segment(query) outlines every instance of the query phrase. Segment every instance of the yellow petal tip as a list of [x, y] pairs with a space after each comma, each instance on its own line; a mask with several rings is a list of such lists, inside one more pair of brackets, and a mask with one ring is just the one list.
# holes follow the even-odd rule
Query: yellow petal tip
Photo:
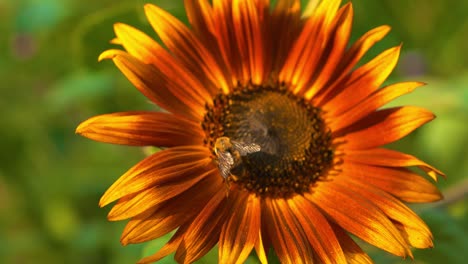
[[117, 38], [113, 38], [112, 41], [111, 39], [109, 43], [111, 44], [118, 45], [122, 45], [122, 43], [120, 39], [116, 37]]
[[121, 245], [126, 246], [129, 244], [128, 238], [127, 240], [126, 238], [122, 237], [120, 240]]
[[107, 195], [107, 191], [101, 198], [99, 202], [99, 207], [101, 207], [101, 208], [106, 206], [112, 202], [114, 200], [110, 199], [109, 195]]
[[144, 6], [145, 13], [151, 10], [156, 10], [157, 8], [158, 7], [154, 5], [149, 3], [146, 3]]
[[113, 27], [114, 25], [114, 29], [119, 28], [126, 25], [127, 24], [125, 24], [121, 22], [118, 22], [114, 23]]
[[381, 28], [382, 31], [385, 31], [385, 34], [389, 32], [391, 30], [391, 26], [387, 25], [382, 25]]
[[116, 34], [118, 38], [119, 36], [119, 35], [124, 33], [124, 31], [127, 31], [125, 30], [132, 27], [128, 25], [127, 24], [118, 22], [119, 23], [114, 23], [113, 27], [114, 29], [115, 34]]
[[89, 122], [85, 121], [81, 123], [80, 123], [76, 129], [75, 128], [75, 133], [79, 135], [83, 135], [86, 132], [87, 124]]
[[116, 57], [118, 55], [114, 52], [111, 51], [113, 50], [107, 50], [103, 52], [99, 55], [98, 60], [98, 62], [102, 62], [100, 61], [107, 59], [112, 59]]

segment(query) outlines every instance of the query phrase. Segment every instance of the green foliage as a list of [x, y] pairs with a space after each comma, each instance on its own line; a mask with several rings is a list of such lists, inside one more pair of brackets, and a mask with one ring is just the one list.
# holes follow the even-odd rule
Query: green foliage
[[[96, 63], [99, 53], [114, 46], [108, 42], [113, 38], [112, 24], [119, 21], [134, 25], [156, 38], [143, 14], [143, 4], [149, 1], [133, 0], [114, 1], [66, 0], [21, 0], [17, 1], [0, 1], [0, 81], [0, 119], [3, 125], [0, 134], [0, 263], [133, 263], [142, 256], [150, 255], [167, 241], [168, 236], [143, 245], [133, 245], [122, 248], [118, 240], [125, 223], [112, 223], [105, 220], [109, 208], [101, 209], [97, 205], [101, 195], [112, 182], [151, 150], [109, 145], [89, 141], [73, 134], [78, 123], [94, 115], [116, 111], [155, 109], [144, 97], [140, 95], [110, 62]], [[391, 105], [411, 104], [429, 108], [437, 114], [438, 118], [409, 137], [391, 146], [418, 156], [447, 173], [448, 177], [438, 183], [447, 198], [445, 203], [416, 208], [434, 232], [435, 249], [414, 251], [418, 263], [464, 263], [468, 256], [468, 204], [466, 200], [468, 167], [468, 55], [468, 20], [465, 13], [468, 8], [468, 1], [460, 0], [394, 0], [363, 0], [354, 2], [355, 15], [352, 41], [370, 29], [381, 24], [390, 24], [393, 31], [364, 58], [368, 60], [384, 49], [404, 42], [400, 65], [392, 76], [391, 82], [411, 79], [427, 82], [427, 86], [399, 99]], [[182, 0], [152, 0], [186, 22]], [[369, 247], [365, 246], [378, 263], [410, 263]], [[198, 263], [214, 263], [217, 259], [218, 251], [214, 249]], [[252, 255], [246, 263], [259, 263]], [[161, 263], [173, 263], [172, 257], [167, 257]]]

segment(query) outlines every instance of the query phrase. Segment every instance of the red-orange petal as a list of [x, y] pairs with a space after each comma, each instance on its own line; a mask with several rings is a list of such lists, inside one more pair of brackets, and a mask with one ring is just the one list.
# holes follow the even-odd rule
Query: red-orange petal
[[200, 92], [207, 88], [211, 93], [202, 96], [209, 98], [215, 94], [219, 88], [227, 92], [232, 86], [226, 78], [225, 73], [210, 52], [205, 48], [197, 37], [180, 21], [169, 13], [154, 5], [150, 4], [145, 4], [145, 12], [150, 23], [161, 39], [171, 52], [179, 59], [182, 64], [201, 80], [204, 87], [195, 86]]
[[444, 176], [446, 175], [439, 170], [428, 164], [411, 155], [388, 149], [379, 148], [377, 149], [353, 150], [346, 150], [346, 159], [355, 162], [364, 164], [391, 167], [405, 167], [416, 166], [424, 171], [433, 179], [437, 182], [437, 175]]
[[267, 264], [268, 262], [267, 255], [263, 239], [263, 233], [261, 228], [259, 229], [258, 238], [255, 244], [255, 250], [257, 254], [257, 256], [261, 264]]
[[344, 254], [338, 240], [327, 219], [323, 215], [310, 201], [306, 200], [303, 196], [298, 195], [293, 198], [288, 200], [288, 204], [303, 230], [312, 246], [314, 250], [318, 255], [322, 263], [339, 263], [346, 264], [347, 262]]
[[313, 262], [314, 256], [313, 250], [307, 238], [294, 215], [291, 211], [288, 204], [282, 199], [274, 199], [266, 198], [264, 204], [262, 217], [266, 217], [265, 221], [267, 230], [276, 254], [281, 262], [282, 263], [302, 263]]
[[167, 256], [175, 251], [179, 246], [182, 240], [184, 234], [190, 223], [187, 223], [179, 227], [175, 233], [167, 243], [160, 249], [155, 253], [142, 259], [137, 262], [139, 264], [144, 264], [153, 263]]
[[190, 173], [198, 176], [193, 177], [179, 177], [174, 181], [163, 183], [157, 186], [151, 187], [135, 194], [128, 195], [120, 199], [112, 208], [108, 215], [108, 219], [112, 221], [124, 220], [125, 219], [136, 216], [148, 210], [154, 209], [162, 203], [192, 188], [200, 185], [206, 186], [206, 184], [196, 184], [198, 183], [206, 178], [212, 178], [218, 176], [217, 168], [213, 168], [213, 169], [199, 175], [197, 171], [191, 171]]
[[[222, 182], [218, 177], [214, 180], [211, 176], [211, 179], [207, 178], [183, 193], [156, 206], [152, 209], [149, 209], [145, 212], [132, 218], [132, 220], [126, 225], [121, 238], [121, 243], [125, 245], [131, 243], [139, 243], [151, 240], [161, 236], [188, 222], [192, 221], [208, 202], [212, 197], [222, 186]], [[203, 188], [203, 192], [198, 191]], [[189, 207], [191, 210], [186, 211]]]
[[196, 1], [190, 0], [184, 0], [184, 5], [187, 15], [189, 21], [195, 34], [203, 41], [205, 45], [208, 44], [207, 41], [212, 41], [216, 30], [214, 25], [215, 23], [213, 16], [213, 8], [208, 0], [200, 0]]
[[[271, 31], [269, 37], [266, 42], [270, 42], [271, 50], [275, 52], [275, 56], [272, 56], [272, 69], [273, 74], [278, 74], [284, 64], [288, 54], [300, 33], [302, 28], [302, 20], [300, 19], [301, 7], [301, 0], [278, 0], [276, 5], [270, 17], [270, 23]], [[282, 38], [277, 38], [276, 32], [281, 32]]]
[[[244, 263], [257, 242], [260, 229], [260, 215], [261, 211], [260, 204], [260, 198], [253, 194], [243, 191], [229, 193], [229, 199], [233, 199], [237, 201], [232, 208], [235, 208], [230, 214], [226, 223], [223, 225], [219, 241], [219, 263], [235, 263], [239, 264]], [[230, 197], [232, 196], [239, 196], [237, 197]]]
[[134, 193], [139, 192], [148, 188], [156, 186], [163, 183], [172, 181], [180, 177], [187, 177], [187, 181], [190, 177], [195, 177], [213, 168], [210, 156], [210, 152], [207, 148], [200, 146], [184, 146], [182, 147], [174, 147], [162, 150], [144, 159], [129, 170], [116, 181], [106, 192], [102, 197], [99, 203], [101, 207], [125, 196]]
[[175, 254], [175, 260], [180, 263], [191, 263], [205, 255], [208, 251], [212, 249], [215, 244], [218, 243], [222, 225], [226, 222], [228, 212], [234, 209], [230, 206], [234, 201], [231, 199], [227, 199], [226, 194], [226, 190], [223, 188], [219, 188], [217, 192], [212, 196], [211, 200], [207, 202], [205, 207], [200, 212], [197, 217], [193, 220]]
[[[122, 23], [118, 23], [114, 25], [114, 30], [117, 36], [122, 42], [123, 46], [127, 49], [130, 54], [144, 63], [153, 65], [166, 76], [169, 81], [180, 90], [201, 101], [209, 101], [215, 91], [208, 91], [209, 86], [201, 82], [197, 77], [197, 75], [193, 74], [190, 68], [182, 66], [182, 61], [174, 57], [156, 42], [144, 33], [137, 29]], [[171, 79], [175, 77], [178, 79]]]
[[242, 80], [243, 77], [242, 72], [242, 64], [239, 52], [236, 45], [235, 35], [233, 22], [232, 11], [232, 0], [213, 0], [213, 18], [216, 23], [214, 24], [215, 28], [215, 35], [222, 57], [224, 61], [228, 67], [232, 75], [232, 82], [236, 84], [238, 80]]
[[83, 122], [77, 127], [76, 132], [81, 135], [94, 140], [108, 143], [138, 146], [147, 146], [170, 147], [185, 145], [202, 145], [204, 136], [198, 124], [194, 122], [172, 114], [160, 112], [150, 112], [136, 111], [134, 112], [124, 112], [100, 115], [91, 118]]
[[[409, 134], [416, 129], [435, 118], [434, 114], [422, 108], [409, 106], [405, 106], [381, 110], [373, 113], [364, 119], [350, 127], [341, 131], [334, 131], [332, 135], [337, 136], [343, 134], [347, 134], [342, 138], [346, 142], [344, 147], [347, 149], [368, 149], [378, 147], [398, 140]], [[354, 129], [353, 133], [349, 131]]]
[[223, 58], [223, 54], [216, 38], [217, 34], [216, 24], [220, 23], [215, 23], [213, 9], [209, 1], [205, 0], [194, 1], [192, 0], [184, 0], [185, 9], [193, 31], [200, 41], [210, 52], [224, 74], [225, 84], [220, 86], [224, 93], [230, 92], [233, 84], [230, 70], [229, 65], [227, 65]]
[[352, 162], [347, 160], [345, 156], [344, 161], [341, 167], [343, 175], [351, 180], [352, 179], [364, 183], [364, 184], [374, 186], [395, 196], [404, 201], [418, 203], [439, 201], [443, 196], [437, 188], [437, 187], [421, 176], [407, 169], [401, 168], [398, 169], [366, 165]]
[[232, 14], [236, 44], [237, 44], [237, 48], [241, 57], [243, 78], [241, 80], [242, 84], [251, 81], [255, 84], [262, 84], [265, 76], [264, 69], [263, 39], [262, 41], [263, 34], [261, 25], [262, 21], [259, 13], [261, 10], [258, 11], [254, 1], [232, 0]]
[[409, 245], [419, 248], [427, 248], [433, 246], [432, 239], [432, 235], [429, 229], [422, 219], [417, 216], [414, 212], [399, 200], [389, 194], [374, 187], [353, 181], [347, 181], [345, 179], [335, 182], [352, 191], [358, 193], [380, 209], [392, 220], [397, 228], [402, 231], [401, 233], [406, 239]]
[[312, 16], [308, 18], [301, 32], [293, 46], [279, 74], [279, 80], [290, 84], [295, 93], [301, 91], [315, 72], [321, 55], [325, 47], [326, 46], [322, 44], [328, 40], [331, 22], [334, 18], [340, 4], [341, 0], [331, 0], [329, 1], [322, 1]]
[[355, 122], [369, 114], [388, 103], [394, 99], [400, 96], [411, 92], [415, 89], [425, 84], [424, 83], [418, 82], [403, 82], [390, 85], [377, 90], [363, 101], [350, 109], [350, 110], [343, 113], [330, 119], [329, 126], [331, 130], [336, 131], [341, 129]]
[[174, 59], [170, 57], [166, 50], [157, 42], [146, 34], [138, 29], [126, 24], [122, 23], [115, 23], [114, 26], [114, 31], [116, 35], [116, 38], [120, 43], [127, 51], [131, 55], [142, 62], [146, 64], [153, 64], [156, 66], [163, 62], [174, 64]]
[[[319, 207], [339, 225], [351, 233], [371, 244], [395, 255], [404, 257], [411, 254], [411, 252], [404, 239], [393, 224], [380, 209], [373, 205], [368, 201], [357, 194], [350, 191], [333, 182], [325, 182], [314, 188], [314, 194], [305, 194], [306, 198], [310, 200]], [[345, 177], [342, 173], [339, 177]], [[339, 178], [334, 179], [339, 181]]]
[[351, 237], [340, 227], [334, 223], [330, 223], [338, 239], [346, 257], [347, 263], [352, 264], [372, 264], [373, 262], [371, 259]]
[[[314, 97], [314, 102], [318, 103], [325, 102], [329, 100], [338, 93], [341, 89], [345, 88], [338, 85], [337, 84], [342, 82], [345, 77], [348, 76], [349, 72], [371, 47], [377, 42], [387, 35], [390, 30], [390, 26], [380, 26], [369, 31], [357, 40], [345, 54], [336, 69], [334, 73], [330, 78], [330, 82], [324, 86], [329, 88], [320, 90], [320, 93]], [[314, 94], [310, 93], [306, 95], [306, 99], [311, 99]]]
[[377, 90], [380, 85], [384, 82], [393, 70], [398, 60], [401, 46], [396, 46], [398, 47], [391, 48], [383, 52], [369, 62], [355, 70], [354, 70], [344, 82], [337, 84], [343, 87], [343, 90], [331, 99], [323, 102], [318, 105], [323, 107], [324, 111], [333, 116], [339, 115], [360, 102]]
[[320, 90], [331, 78], [337, 66], [341, 61], [350, 37], [353, 18], [353, 10], [351, 2], [349, 2], [339, 10], [337, 15], [333, 22], [333, 27], [331, 31], [327, 45], [325, 48], [320, 61], [321, 66], [317, 70], [311, 85], [306, 87], [305, 97], [310, 98]]
[[407, 242], [410, 245], [415, 248], [424, 249], [429, 248], [433, 248], [434, 246], [433, 241], [432, 234], [428, 229], [427, 231], [418, 226], [419, 227], [415, 227], [403, 224], [395, 221], [394, 224], [400, 231], [400, 232]]
[[[156, 239], [172, 231], [181, 225], [185, 223], [194, 216], [194, 212], [186, 213], [188, 212], [180, 213], [167, 213], [167, 210], [163, 213], [159, 210], [147, 215], [142, 215], [137, 218], [133, 219], [128, 223], [123, 231], [120, 241], [122, 245], [141, 243]], [[185, 206], [182, 204], [178, 204], [178, 206]]]
[[[186, 87], [180, 85], [178, 81], [179, 76], [171, 76], [159, 71], [153, 66], [145, 64], [127, 53], [119, 50], [107, 50], [100, 55], [100, 60], [105, 59], [112, 59], [115, 64], [133, 85], [148, 98], [158, 105], [172, 113], [182, 115], [197, 121], [203, 118], [205, 102], [202, 98], [197, 101], [196, 97], [189, 97]], [[168, 74], [172, 73], [174, 75], [175, 71], [170, 70]]]

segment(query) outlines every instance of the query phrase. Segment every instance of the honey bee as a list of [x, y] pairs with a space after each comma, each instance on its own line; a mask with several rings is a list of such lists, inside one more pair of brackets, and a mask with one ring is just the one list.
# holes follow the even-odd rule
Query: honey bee
[[257, 144], [253, 143], [245, 143], [238, 141], [232, 140], [228, 137], [217, 137], [214, 147], [214, 151], [218, 159], [218, 164], [221, 175], [226, 181], [231, 173], [231, 169], [237, 166], [241, 163], [241, 157], [253, 153], [260, 151], [261, 147]]

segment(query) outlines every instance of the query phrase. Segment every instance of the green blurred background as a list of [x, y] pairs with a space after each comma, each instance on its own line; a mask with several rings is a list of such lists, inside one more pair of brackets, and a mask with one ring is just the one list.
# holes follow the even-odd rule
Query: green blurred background
[[[100, 209], [97, 204], [100, 196], [121, 174], [145, 155], [142, 149], [91, 142], [74, 134], [74, 130], [78, 123], [94, 115], [117, 111], [153, 109], [150, 105], [110, 62], [97, 63], [99, 53], [110, 47], [109, 40], [113, 38], [112, 24], [119, 21], [131, 24], [154, 36], [143, 14], [143, 4], [151, 1], [129, 0], [0, 0], [0, 121], [0, 263], [133, 263], [142, 256], [147, 255], [162, 245], [161, 241], [124, 247], [119, 244], [119, 238], [125, 222], [112, 223], [105, 220], [109, 208]], [[414, 207], [430, 225], [435, 237], [435, 249], [415, 251], [416, 263], [463, 263], [468, 257], [468, 204], [467, 200], [468, 180], [468, 27], [468, 1], [462, 0], [355, 0], [354, 5], [355, 12], [353, 40], [375, 26], [388, 23], [393, 29], [387, 38], [372, 49], [367, 59], [384, 49], [403, 42], [403, 51], [399, 65], [388, 82], [416, 79], [430, 84], [392, 104], [409, 104], [428, 107], [438, 115], [436, 120], [392, 147], [415, 155], [443, 170], [448, 176], [447, 180], [441, 179], [438, 184], [447, 198], [443, 203]], [[186, 21], [182, 1], [152, 1]], [[365, 246], [377, 263], [399, 263], [404, 261], [372, 248]], [[217, 252], [213, 251], [199, 263], [216, 263]], [[166, 258], [162, 262], [173, 263], [172, 258]]]

